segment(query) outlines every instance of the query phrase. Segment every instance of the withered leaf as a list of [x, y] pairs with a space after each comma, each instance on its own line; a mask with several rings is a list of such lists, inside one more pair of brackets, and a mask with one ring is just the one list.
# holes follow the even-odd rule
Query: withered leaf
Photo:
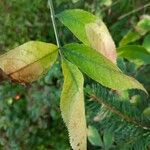
[[0, 61], [1, 75], [2, 77], [0, 78], [5, 78], [5, 76], [9, 76], [12, 80], [22, 83], [30, 83], [40, 78], [43, 74], [47, 72], [49, 68], [50, 68], [57, 58], [57, 54], [58, 54], [57, 50], [57, 46], [53, 44], [36, 41], [31, 41], [29, 42], [28, 42], [0, 56]]

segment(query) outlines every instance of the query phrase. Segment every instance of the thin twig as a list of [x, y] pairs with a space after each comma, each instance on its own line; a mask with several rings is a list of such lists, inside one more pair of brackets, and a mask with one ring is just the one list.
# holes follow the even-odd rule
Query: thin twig
[[117, 0], [110, 5], [110, 6], [102, 8], [102, 11], [105, 11], [111, 8], [116, 5], [119, 1], [120, 0]]
[[150, 126], [144, 125], [133, 118], [130, 117], [124, 114], [118, 110], [114, 107], [112, 106], [101, 98], [96, 97], [98, 96], [92, 95], [91, 94], [91, 98], [92, 98], [97, 102], [101, 104], [104, 104], [105, 107], [113, 113], [115, 114], [126, 121], [130, 123], [132, 123], [139, 127], [144, 128], [142, 129], [149, 130], [150, 128]]
[[60, 48], [60, 43], [59, 39], [58, 32], [55, 19], [55, 14], [52, 0], [48, 0], [48, 5], [49, 3], [51, 17], [54, 30], [56, 40], [58, 48]]
[[150, 6], [150, 3], [146, 4], [145, 5], [131, 11], [119, 17], [118, 20], [120, 20], [130, 15], [143, 9]]

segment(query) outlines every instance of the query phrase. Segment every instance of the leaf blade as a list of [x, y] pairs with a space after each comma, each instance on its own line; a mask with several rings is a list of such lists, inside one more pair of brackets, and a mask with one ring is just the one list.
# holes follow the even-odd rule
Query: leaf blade
[[116, 47], [114, 42], [106, 26], [103, 21], [92, 14], [88, 12], [78, 9], [74, 9], [72, 10], [67, 10], [57, 15], [58, 19], [67, 27], [68, 27], [71, 32], [81, 41], [86, 45], [90, 46], [95, 50], [102, 54], [112, 61], [114, 63], [116, 63], [116, 56], [117, 58], [116, 51]]
[[113, 134], [110, 132], [105, 130], [104, 133], [103, 137], [105, 148], [106, 150], [110, 150], [108, 149], [112, 146], [114, 139]]
[[89, 47], [79, 44], [69, 44], [64, 46], [64, 54], [68, 60], [72, 62], [76, 65], [85, 73], [94, 80], [107, 87], [111, 88], [115, 90], [124, 90], [136, 88], [134, 89], [140, 89], [146, 92], [146, 91], [142, 85], [136, 80], [135, 79], [124, 74], [120, 71], [120, 69], [109, 60], [102, 55], [95, 51], [94, 51]]
[[124, 37], [123, 37], [119, 43], [119, 47], [121, 47], [128, 44], [136, 41], [140, 39], [141, 37], [139, 33], [131, 30], [130, 29]]
[[86, 130], [85, 111], [84, 105], [83, 86], [83, 82], [84, 82], [82, 74], [75, 65], [64, 59], [63, 58], [62, 65], [64, 77], [64, 83], [62, 92], [61, 97], [60, 107], [63, 119], [68, 129], [70, 139], [70, 143], [72, 147], [74, 150], [79, 149], [86, 150]]
[[84, 43], [84, 44], [89, 45], [89, 43], [88, 39], [86, 35], [85, 24], [91, 23], [96, 21], [97, 19], [97, 17], [83, 10], [78, 9], [74, 9], [72, 10], [66, 10], [57, 15], [57, 18], [68, 28], [69, 28], [70, 31], [80, 40]]
[[125, 46], [120, 47], [116, 50], [118, 51], [118, 56], [123, 57], [127, 59], [135, 62], [136, 63], [141, 65], [146, 64], [150, 64], [150, 55], [144, 47], [139, 45], [127, 45]]
[[30, 41], [26, 43], [0, 56], [0, 67], [4, 72], [7, 75], [14, 80], [18, 82], [25, 83], [33, 82], [34, 81], [41, 77], [42, 75], [43, 74], [48, 71], [49, 67], [56, 61], [58, 53], [57, 50], [58, 49], [56, 45], [53, 44], [36, 41]]
[[103, 146], [103, 143], [99, 133], [97, 129], [93, 126], [89, 126], [88, 129], [88, 139], [91, 144], [95, 146]]
[[144, 39], [143, 43], [143, 47], [145, 47], [150, 54], [150, 32]]
[[86, 34], [89, 40], [89, 46], [90, 46], [94, 49], [98, 51], [98, 52], [102, 54], [114, 63], [116, 63], [117, 54], [116, 53], [116, 47], [114, 42], [105, 24], [100, 20], [95, 23], [90, 23], [85, 26], [86, 28]]

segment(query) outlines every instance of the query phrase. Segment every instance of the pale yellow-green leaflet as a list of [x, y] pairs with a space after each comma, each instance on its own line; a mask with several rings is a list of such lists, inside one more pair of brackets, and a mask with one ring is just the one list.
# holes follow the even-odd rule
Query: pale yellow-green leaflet
[[0, 67], [3, 72], [13, 80], [23, 83], [29, 83], [34, 81], [38, 79], [44, 74], [45, 74], [55, 61], [56, 61], [57, 57], [57, 46], [53, 44], [36, 41], [30, 41], [12, 50], [11, 50], [4, 54], [0, 56]]
[[89, 40], [89, 42], [92, 48], [93, 48], [102, 54], [107, 58], [113, 62], [114, 63], [116, 63], [116, 58], [117, 56], [116, 51], [116, 47], [114, 42], [105, 24], [101, 21], [98, 21], [94, 23], [90, 23], [85, 26], [86, 30], [86, 33]]
[[74, 150], [86, 150], [87, 148], [87, 144], [86, 140], [87, 134], [86, 128], [85, 111], [84, 101], [83, 88], [83, 83], [84, 81], [82, 73], [79, 70], [75, 65], [66, 60], [63, 60], [62, 62], [62, 66], [64, 77], [64, 81], [63, 88], [61, 96], [61, 100], [60, 104], [61, 112], [63, 119], [68, 129], [69, 135], [70, 143], [73, 149]]

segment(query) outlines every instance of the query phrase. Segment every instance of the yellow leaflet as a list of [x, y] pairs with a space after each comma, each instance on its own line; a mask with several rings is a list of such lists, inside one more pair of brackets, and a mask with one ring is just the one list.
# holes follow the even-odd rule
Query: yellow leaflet
[[64, 81], [63, 90], [62, 90], [60, 106], [63, 119], [68, 129], [69, 134], [70, 142], [71, 145], [74, 150], [86, 150], [87, 145], [86, 140], [87, 135], [86, 134], [86, 128], [85, 111], [84, 102], [83, 87], [83, 83], [84, 81], [82, 73], [79, 70], [75, 65], [66, 60], [63, 60], [62, 63], [63, 72], [64, 76]]
[[45, 73], [46, 73], [51, 66], [57, 58], [57, 46], [52, 44], [36, 41], [31, 41], [29, 42], [28, 42], [0, 56], [0, 66], [1, 70], [13, 80], [18, 81], [16, 82], [27, 83], [32, 82], [36, 80], [40, 77]]

